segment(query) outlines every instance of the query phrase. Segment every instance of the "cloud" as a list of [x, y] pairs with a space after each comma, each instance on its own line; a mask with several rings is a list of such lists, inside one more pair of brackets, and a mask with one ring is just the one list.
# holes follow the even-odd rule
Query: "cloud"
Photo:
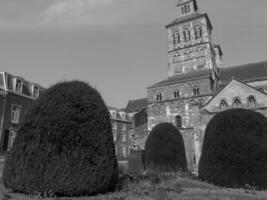
[[124, 0], [55, 0], [52, 5], [49, 6], [42, 14], [43, 22], [47, 24], [52, 24], [71, 25], [96, 24], [101, 18], [100, 13], [104, 11], [108, 7], [115, 3], [119, 2], [120, 1], [126, 1]]

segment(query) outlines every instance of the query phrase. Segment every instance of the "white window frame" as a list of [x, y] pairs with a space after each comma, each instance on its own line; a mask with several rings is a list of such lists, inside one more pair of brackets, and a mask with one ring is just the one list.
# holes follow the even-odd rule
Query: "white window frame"
[[124, 133], [122, 133], [122, 142], [126, 142], [126, 134]]
[[[33, 93], [32, 91], [33, 97], [38, 98], [39, 96], [39, 91], [40, 93], [39, 88], [38, 86], [33, 86]], [[37, 90], [37, 92], [35, 95], [35, 91]]]
[[[17, 92], [22, 93], [23, 83], [23, 81], [19, 79], [16, 78], [14, 91]], [[20, 86], [18, 91], [17, 89], [17, 85], [19, 81], [20, 82]]]
[[122, 124], [122, 131], [126, 131], [127, 127], [126, 129], [126, 124]]
[[[21, 105], [13, 104], [12, 103], [11, 110], [11, 123], [18, 124], [20, 120], [21, 110], [22, 106]], [[19, 109], [18, 111], [14, 111], [14, 109], [15, 107]]]
[[126, 146], [122, 146], [122, 154], [125, 159], [127, 156], [127, 150]]

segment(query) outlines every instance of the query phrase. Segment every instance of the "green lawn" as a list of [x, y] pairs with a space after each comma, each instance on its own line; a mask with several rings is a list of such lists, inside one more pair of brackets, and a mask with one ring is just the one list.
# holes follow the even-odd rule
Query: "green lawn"
[[135, 181], [126, 181], [122, 183], [122, 188], [116, 192], [107, 194], [88, 197], [76, 197], [68, 198], [70, 197], [56, 198], [42, 198], [39, 196], [34, 196], [15, 193], [10, 192], [5, 189], [1, 182], [0, 191], [1, 194], [0, 199], [5, 200], [11, 199], [26, 200], [42, 199], [45, 200], [51, 199], [62, 200], [128, 200], [153, 200], [151, 199], [160, 200], [214, 200], [251, 200], [258, 199], [267, 200], [267, 191], [260, 191], [241, 189], [233, 189], [217, 187], [216, 186], [199, 181], [194, 178], [186, 177], [178, 175], [179, 176], [172, 176], [168, 178], [162, 178], [158, 179], [154, 177]]

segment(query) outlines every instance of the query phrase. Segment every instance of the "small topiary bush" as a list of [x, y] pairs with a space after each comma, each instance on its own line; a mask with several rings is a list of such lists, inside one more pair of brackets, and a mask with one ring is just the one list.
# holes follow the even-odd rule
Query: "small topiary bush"
[[147, 139], [145, 146], [145, 164], [147, 169], [151, 169], [165, 171], [175, 171], [180, 170], [187, 171], [187, 164], [183, 139], [178, 129], [169, 123], [161, 123], [154, 127]]
[[258, 188], [267, 188], [267, 119], [261, 114], [250, 110], [240, 109], [235, 109], [222, 112], [218, 114], [208, 123], [204, 139], [201, 159], [199, 165], [199, 177], [203, 180], [213, 183], [220, 186], [233, 187], [244, 187], [248, 185], [257, 187]]
[[41, 194], [45, 194], [52, 193], [58, 196], [74, 196], [89, 195], [106, 192], [115, 189], [118, 177], [118, 169], [113, 140], [109, 112], [99, 93], [87, 84], [79, 81], [70, 81], [56, 84], [47, 90], [36, 103], [26, 116], [19, 130], [11, 152], [7, 155], [3, 176], [4, 186], [16, 192], [20, 192], [33, 194], [37, 192]]

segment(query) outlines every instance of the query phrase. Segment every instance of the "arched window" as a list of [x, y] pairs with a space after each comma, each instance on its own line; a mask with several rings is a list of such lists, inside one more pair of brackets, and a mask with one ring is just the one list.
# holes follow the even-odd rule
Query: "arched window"
[[187, 8], [188, 14], [190, 11], [190, 5], [188, 3]]
[[188, 12], [187, 9], [187, 5], [185, 5], [184, 8], [184, 13], [186, 14]]
[[195, 35], [195, 39], [201, 38], [202, 36], [202, 27], [200, 26], [198, 26], [194, 28]]
[[159, 101], [163, 100], [162, 99], [162, 95], [163, 94], [159, 93], [156, 95], [156, 100]]
[[220, 104], [220, 110], [226, 110], [228, 106], [228, 105], [225, 100], [222, 100]]
[[184, 7], [182, 7], [182, 14], [186, 13], [184, 11]]
[[256, 100], [254, 96], [250, 96], [249, 98], [248, 96], [248, 108], [255, 108], [256, 106]]
[[175, 117], [176, 125], [176, 126], [179, 130], [179, 128], [182, 128], [182, 117], [178, 115]]
[[193, 91], [193, 95], [195, 96], [200, 94], [200, 89], [198, 88], [194, 88]]
[[185, 29], [183, 32], [184, 36], [184, 40], [187, 41], [189, 41], [191, 38], [191, 34], [190, 29]]
[[235, 98], [233, 102], [233, 107], [236, 108], [240, 108], [241, 106], [241, 102], [239, 98]]
[[180, 98], [180, 91], [176, 90], [174, 92], [174, 98], [176, 99]]

